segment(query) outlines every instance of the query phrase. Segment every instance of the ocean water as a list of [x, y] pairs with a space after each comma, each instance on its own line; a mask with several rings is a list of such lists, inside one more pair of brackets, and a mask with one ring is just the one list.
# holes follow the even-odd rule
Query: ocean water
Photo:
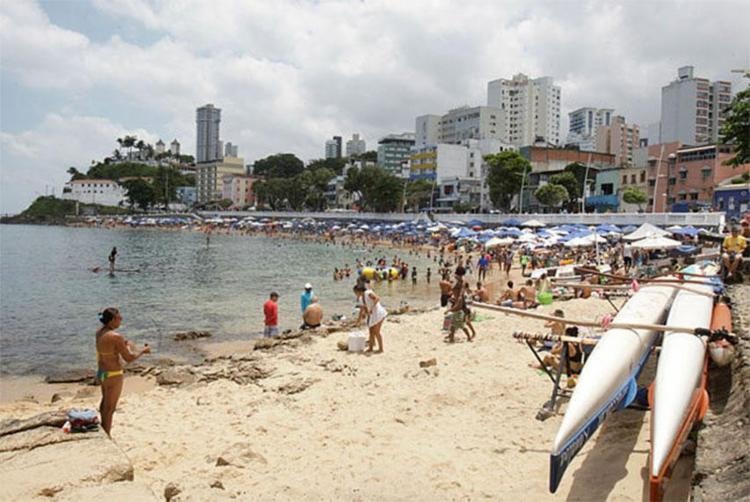
[[[95, 366], [94, 333], [99, 326], [98, 313], [107, 306], [117, 306], [124, 317], [120, 332], [137, 343], [148, 342], [160, 356], [179, 355], [185, 345], [171, 341], [175, 331], [207, 330], [213, 333], [212, 341], [250, 339], [263, 331], [262, 305], [272, 290], [280, 292], [280, 329], [297, 328], [301, 322], [299, 297], [306, 282], [312, 283], [327, 318], [336, 313], [351, 317], [355, 302], [352, 289], [354, 279], [333, 282], [332, 269], [348, 263], [353, 269], [356, 259], [400, 256], [419, 270], [418, 286], [412, 286], [410, 279], [375, 286], [387, 308], [398, 307], [402, 300], [419, 307], [437, 303], [437, 264], [423, 256], [411, 256], [404, 250], [351, 248], [304, 241], [250, 236], [213, 235], [207, 248], [204, 235], [192, 232], [133, 229], [110, 229], [7, 225], [0, 225], [0, 374], [46, 374], [54, 370]], [[118, 250], [117, 268], [139, 269], [141, 272], [107, 274], [107, 256], [114, 245]], [[426, 267], [432, 267], [432, 285], [425, 284]], [[102, 273], [92, 273], [92, 267], [102, 266]]]

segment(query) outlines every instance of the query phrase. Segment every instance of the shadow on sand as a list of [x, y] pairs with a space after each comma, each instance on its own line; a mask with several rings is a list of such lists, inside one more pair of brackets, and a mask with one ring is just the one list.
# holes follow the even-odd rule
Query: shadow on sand
[[626, 409], [616, 413], [609, 417], [600, 430], [594, 446], [587, 454], [582, 464], [573, 474], [574, 479], [567, 500], [575, 501], [606, 500], [618, 481], [627, 476], [627, 462], [637, 442], [640, 430], [644, 424], [645, 415], [643, 411]]

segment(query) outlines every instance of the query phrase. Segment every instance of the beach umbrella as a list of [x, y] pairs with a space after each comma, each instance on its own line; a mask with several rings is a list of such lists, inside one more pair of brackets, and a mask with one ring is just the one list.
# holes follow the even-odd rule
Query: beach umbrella
[[506, 238], [492, 237], [484, 244], [487, 249], [490, 249], [498, 246], [502, 246], [511, 244], [515, 241], [513, 239], [505, 237]]
[[661, 229], [647, 222], [639, 227], [634, 231], [624, 236], [623, 239], [627, 240], [634, 241], [648, 237], [653, 236], [665, 236], [670, 235], [670, 232]]
[[679, 241], [662, 236], [653, 235], [637, 241], [631, 244], [632, 248], [647, 250], [668, 249], [673, 249], [677, 248], [682, 244]]
[[473, 219], [466, 223], [467, 225], [472, 227], [479, 226], [481, 227], [484, 223], [481, 221], [477, 219]]
[[521, 226], [522, 222], [519, 220], [515, 218], [510, 218], [502, 222], [503, 225], [508, 226], [516, 227]]
[[527, 221], [521, 224], [523, 225], [520, 226], [527, 227], [532, 227], [536, 228], [543, 227], [546, 225], [544, 223], [538, 220], [533, 219]]

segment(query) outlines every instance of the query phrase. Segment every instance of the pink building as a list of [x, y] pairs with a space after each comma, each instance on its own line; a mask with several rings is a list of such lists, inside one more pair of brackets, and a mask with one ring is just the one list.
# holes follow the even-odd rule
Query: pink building
[[616, 116], [612, 118], [610, 125], [606, 126], [602, 125], [597, 128], [596, 139], [596, 151], [615, 155], [615, 162], [618, 167], [630, 167], [634, 165], [633, 153], [639, 144], [639, 129], [637, 125], [627, 124], [623, 116]]
[[222, 198], [232, 200], [232, 207], [241, 208], [255, 205], [255, 197], [252, 186], [256, 179], [250, 176], [231, 175], [227, 175], [222, 178], [223, 183], [222, 192]]
[[652, 183], [651, 166], [649, 170], [649, 177], [650, 193], [656, 204], [656, 211], [660, 212], [673, 210], [678, 206], [681, 210], [707, 208], [712, 207], [714, 188], [724, 181], [750, 169], [750, 165], [745, 165], [733, 167], [724, 163], [734, 156], [732, 147], [728, 145], [714, 145], [694, 147], [684, 147], [676, 150], [673, 155], [668, 157], [659, 174], [657, 187], [655, 191]]

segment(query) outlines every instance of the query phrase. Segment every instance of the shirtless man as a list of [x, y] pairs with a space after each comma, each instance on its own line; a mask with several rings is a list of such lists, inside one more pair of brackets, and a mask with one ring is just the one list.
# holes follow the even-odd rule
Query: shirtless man
[[318, 297], [313, 296], [310, 304], [306, 308], [303, 314], [303, 324], [300, 329], [314, 329], [320, 327], [322, 322], [323, 314], [322, 308], [318, 302]]
[[473, 295], [473, 300], [485, 303], [489, 301], [489, 293], [486, 288], [481, 282], [477, 282], [476, 289]]
[[121, 325], [122, 317], [118, 309], [114, 308], [107, 308], [100, 315], [100, 321], [103, 325], [96, 333], [96, 347], [98, 366], [97, 379], [101, 384], [102, 398], [100, 404], [101, 424], [106, 434], [111, 435], [112, 420], [123, 386], [124, 376], [120, 358], [129, 363], [150, 352], [150, 348], [147, 344], [143, 350], [136, 354], [132, 350], [133, 346], [121, 335], [115, 331]]
[[440, 290], [441, 291], [440, 302], [441, 307], [446, 307], [448, 303], [449, 298], [451, 297], [453, 284], [451, 283], [447, 274], [444, 274], [442, 279], [439, 284]]
[[528, 308], [533, 307], [538, 305], [536, 298], [536, 289], [533, 284], [533, 280], [528, 279], [525, 284], [520, 290], [520, 294], [523, 298], [524, 308]]

